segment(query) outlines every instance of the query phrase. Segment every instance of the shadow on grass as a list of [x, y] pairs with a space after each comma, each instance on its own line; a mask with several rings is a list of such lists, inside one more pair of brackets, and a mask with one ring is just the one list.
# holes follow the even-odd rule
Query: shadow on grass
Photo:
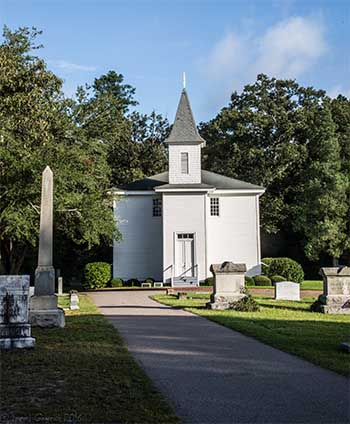
[[[281, 305], [268, 303], [260, 302], [260, 306], [264, 308], [278, 309], [294, 311], [311, 312], [309, 308], [304, 307], [295, 305]], [[311, 307], [311, 302], [310, 305]]]
[[67, 315], [65, 329], [33, 329], [33, 334], [36, 339], [36, 349], [7, 352], [1, 352], [1, 377], [0, 422], [21, 423], [116, 423], [152, 423], [165, 422], [174, 423], [178, 421], [171, 409], [126, 349], [123, 341], [110, 323], [100, 314], [87, 313], [79, 315]]

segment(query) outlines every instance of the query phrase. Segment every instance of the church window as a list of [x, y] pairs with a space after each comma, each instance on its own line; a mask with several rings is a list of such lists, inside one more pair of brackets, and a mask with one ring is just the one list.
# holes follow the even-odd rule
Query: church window
[[182, 152], [181, 155], [181, 173], [184, 174], [188, 174], [189, 172], [189, 160], [188, 153], [186, 152]]
[[219, 198], [210, 198], [210, 212], [211, 216], [219, 216]]
[[153, 199], [153, 217], [158, 217], [162, 216], [162, 199]]

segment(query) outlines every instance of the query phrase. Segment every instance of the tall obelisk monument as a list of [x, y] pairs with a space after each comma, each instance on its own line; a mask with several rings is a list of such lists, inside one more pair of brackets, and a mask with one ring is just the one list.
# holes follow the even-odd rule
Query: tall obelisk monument
[[38, 257], [38, 265], [35, 272], [35, 282], [34, 295], [31, 299], [30, 310], [30, 320], [32, 324], [42, 327], [64, 327], [65, 323], [64, 314], [63, 310], [57, 306], [57, 297], [55, 294], [55, 271], [53, 267], [53, 178], [53, 173], [48, 165], [43, 172], [42, 177], [41, 209], [40, 218], [39, 252]]

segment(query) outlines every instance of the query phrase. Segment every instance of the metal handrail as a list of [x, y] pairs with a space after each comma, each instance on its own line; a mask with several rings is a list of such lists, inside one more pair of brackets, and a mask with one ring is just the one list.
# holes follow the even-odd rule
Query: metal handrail
[[184, 274], [193, 269], [195, 269], [197, 272], [195, 272], [195, 275], [193, 276], [197, 277], [198, 272], [197, 269], [198, 271], [198, 264], [197, 264], [193, 266], [192, 266], [186, 270], [181, 274], [179, 276], [180, 279], [184, 279], [185, 277], [186, 276], [182, 277], [183, 275]]

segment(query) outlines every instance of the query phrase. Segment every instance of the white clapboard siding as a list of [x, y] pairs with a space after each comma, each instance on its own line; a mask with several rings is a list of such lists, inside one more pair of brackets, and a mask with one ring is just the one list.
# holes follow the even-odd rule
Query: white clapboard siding
[[[208, 220], [207, 225], [208, 239], [207, 237], [208, 249], [208, 268], [214, 263], [221, 263], [224, 261], [231, 261], [237, 263], [245, 263], [247, 267], [248, 275], [254, 275], [260, 273], [260, 246], [258, 222], [257, 199], [255, 195], [234, 195], [229, 196], [219, 196], [219, 216], [210, 216], [210, 200], [207, 204], [207, 214]], [[208, 269], [208, 275], [212, 275], [211, 274]]]
[[162, 263], [163, 259], [162, 238], [162, 217], [153, 217], [153, 200], [156, 196], [141, 196], [129, 196], [122, 198], [116, 202], [115, 213], [118, 227], [122, 235], [122, 240], [119, 242], [115, 242], [113, 260], [113, 276], [125, 279], [133, 278], [137, 278], [141, 280], [150, 277], [162, 282]]

